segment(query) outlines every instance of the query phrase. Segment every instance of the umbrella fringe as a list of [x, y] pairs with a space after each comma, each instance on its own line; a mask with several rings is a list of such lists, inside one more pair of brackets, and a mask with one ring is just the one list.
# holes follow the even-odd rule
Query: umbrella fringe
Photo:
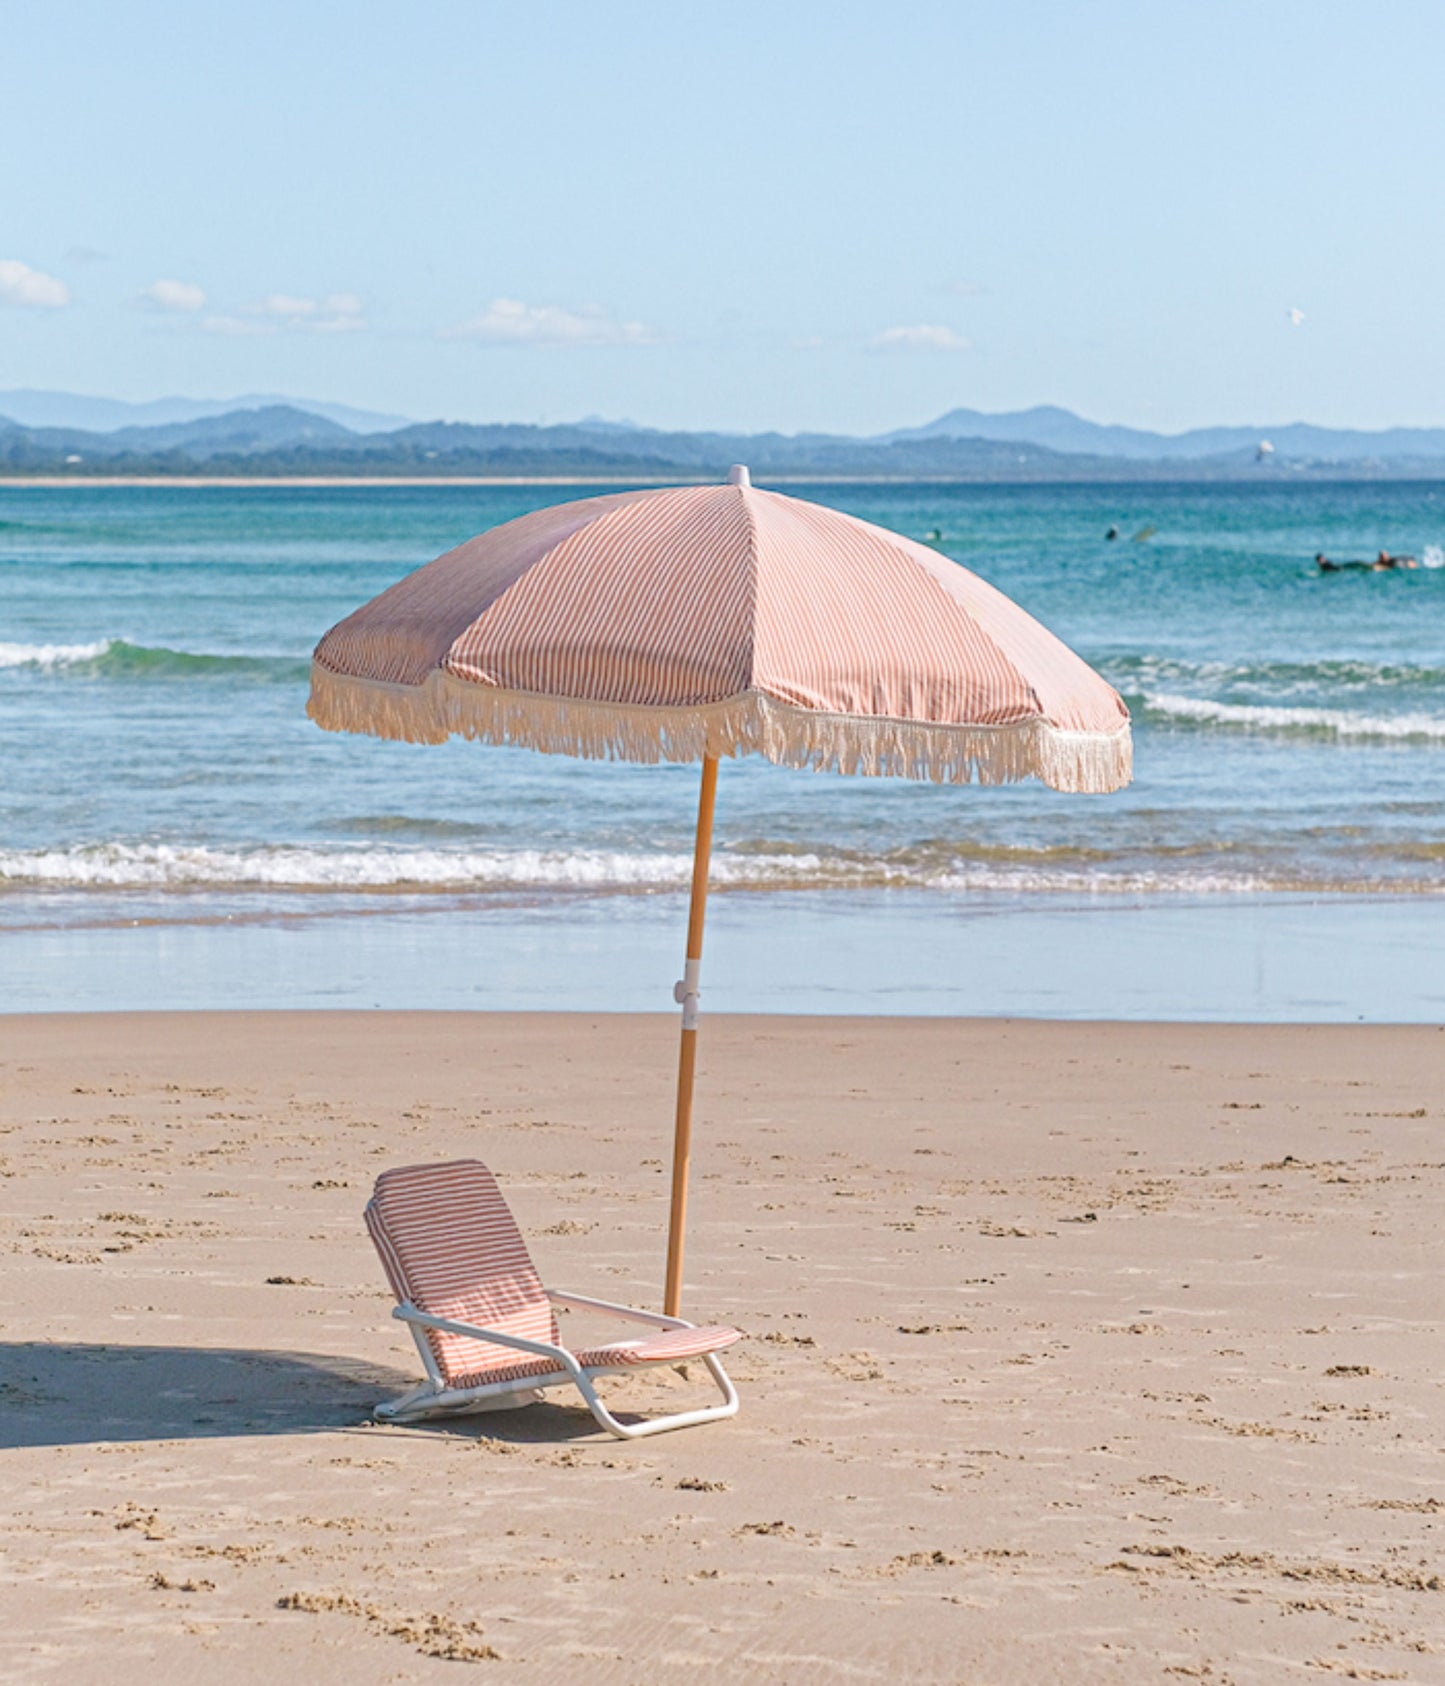
[[698, 761], [706, 754], [732, 756], [754, 752], [777, 764], [795, 768], [953, 783], [1000, 784], [1035, 777], [1059, 791], [1104, 794], [1128, 784], [1132, 769], [1132, 744], [1127, 720], [1112, 734], [1060, 729], [1037, 717], [1003, 725], [953, 725], [830, 714], [786, 704], [755, 690], [719, 703], [672, 707], [642, 707], [504, 691], [433, 672], [421, 687], [342, 676], [314, 662], [308, 714], [322, 728], [432, 744], [457, 736], [578, 757], [648, 763]]

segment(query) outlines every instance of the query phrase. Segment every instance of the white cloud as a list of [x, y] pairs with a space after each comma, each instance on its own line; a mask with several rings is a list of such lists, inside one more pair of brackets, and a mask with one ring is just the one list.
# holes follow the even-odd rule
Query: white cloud
[[203, 332], [229, 337], [241, 337], [273, 334], [278, 331], [275, 323], [254, 317], [221, 314], [208, 316], [202, 320], [200, 326]]
[[257, 304], [244, 307], [245, 314], [271, 320], [288, 329], [316, 332], [352, 331], [365, 327], [363, 300], [356, 294], [351, 292], [335, 292], [320, 299], [281, 293], [272, 293]]
[[319, 311], [318, 301], [312, 298], [273, 292], [257, 304], [246, 307], [249, 313], [280, 318], [301, 318], [313, 316]]
[[945, 291], [954, 296], [964, 298], [975, 298], [987, 296], [988, 290], [983, 284], [974, 279], [953, 279], [945, 285]]
[[150, 308], [166, 312], [183, 313], [192, 313], [203, 309], [206, 302], [206, 295], [203, 289], [197, 285], [172, 279], [158, 279], [142, 290], [138, 301]]
[[201, 324], [204, 331], [225, 336], [255, 336], [290, 331], [326, 334], [364, 330], [367, 326], [362, 298], [351, 292], [335, 292], [320, 298], [273, 292], [258, 302], [241, 307], [237, 314], [209, 316]]
[[0, 304], [24, 307], [58, 308], [70, 303], [69, 289], [61, 280], [37, 270], [21, 261], [12, 259], [0, 259]]
[[574, 311], [555, 306], [534, 307], [513, 299], [494, 299], [483, 313], [445, 332], [446, 338], [470, 338], [496, 344], [557, 346], [628, 346], [656, 344], [659, 337], [655, 331], [638, 322], [619, 322], [594, 305]]
[[888, 352], [962, 352], [971, 348], [971, 341], [945, 326], [920, 324], [916, 325], [891, 327], [876, 335], [869, 343], [870, 349]]
[[305, 324], [312, 332], [325, 333], [360, 331], [367, 327], [362, 299], [357, 295], [349, 292], [337, 292], [325, 296], [320, 302], [319, 312]]

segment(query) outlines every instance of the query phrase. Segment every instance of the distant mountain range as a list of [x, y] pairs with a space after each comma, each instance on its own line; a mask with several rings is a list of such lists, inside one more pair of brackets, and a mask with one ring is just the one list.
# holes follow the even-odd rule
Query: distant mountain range
[[199, 400], [177, 397], [137, 402], [35, 389], [0, 390], [0, 416], [26, 427], [77, 429], [96, 432], [112, 432], [123, 428], [156, 426], [200, 420], [243, 410], [285, 407], [323, 416], [356, 433], [386, 432], [407, 425], [409, 418], [321, 401], [302, 400], [276, 395], [248, 395], [225, 400]]
[[[33, 391], [0, 393], [0, 476], [104, 476], [575, 477], [621, 480], [712, 479], [740, 460], [762, 478], [922, 479], [1031, 482], [1312, 478], [1445, 477], [1445, 429], [1398, 428], [1376, 432], [1327, 429], [1299, 423], [1276, 427], [1208, 428], [1172, 435], [1098, 424], [1052, 406], [999, 415], [958, 408], [922, 427], [870, 438], [822, 434], [734, 434], [656, 430], [597, 418], [559, 427], [408, 421], [342, 406], [287, 399], [218, 401], [166, 399], [143, 405]], [[89, 416], [85, 427], [62, 416]]]
[[1343, 462], [1370, 459], [1445, 457], [1445, 428], [1399, 428], [1377, 431], [1339, 430], [1298, 423], [1273, 426], [1244, 426], [1201, 428], [1174, 435], [1090, 422], [1060, 407], [1045, 406], [997, 415], [959, 408], [920, 428], [897, 431], [883, 437], [889, 442], [952, 438], [971, 438], [1030, 443], [1058, 451], [1139, 460], [1197, 460], [1244, 451], [1257, 454], [1260, 443], [1267, 441], [1276, 455], [1323, 462]]

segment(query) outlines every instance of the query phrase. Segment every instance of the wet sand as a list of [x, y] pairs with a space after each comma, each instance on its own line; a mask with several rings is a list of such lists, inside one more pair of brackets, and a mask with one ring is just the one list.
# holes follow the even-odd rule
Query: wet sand
[[[1445, 1357], [1438, 1323], [1445, 1182], [1445, 1029], [713, 1017], [704, 1025], [685, 1313], [747, 1331], [728, 1362], [744, 1398], [738, 1419], [631, 1445], [609, 1440], [568, 1400], [424, 1430], [368, 1426], [367, 1409], [417, 1373], [359, 1217], [374, 1174], [388, 1165], [474, 1153], [494, 1166], [551, 1283], [655, 1304], [661, 1274], [676, 1021], [671, 1016], [242, 1013], [0, 1017], [0, 1243], [0, 1481], [10, 1521], [0, 1548], [0, 1675], [9, 1680], [454, 1680], [464, 1664], [510, 1679], [694, 1680], [1053, 1681], [1445, 1679]], [[668, 1373], [609, 1384], [619, 1410], [705, 1397], [701, 1378]]]

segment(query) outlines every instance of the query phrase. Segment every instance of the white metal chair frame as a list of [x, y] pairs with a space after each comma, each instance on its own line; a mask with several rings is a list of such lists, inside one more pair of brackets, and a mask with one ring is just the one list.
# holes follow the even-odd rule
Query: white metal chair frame
[[[512, 1408], [538, 1401], [544, 1388], [571, 1383], [577, 1387], [599, 1425], [618, 1438], [633, 1439], [732, 1416], [740, 1407], [737, 1393], [715, 1352], [700, 1355], [722, 1396], [724, 1403], [626, 1424], [615, 1418], [591, 1384], [596, 1375], [633, 1373], [665, 1363], [692, 1362], [672, 1359], [584, 1367], [566, 1347], [524, 1338], [495, 1329], [433, 1316], [406, 1300], [395, 1307], [391, 1315], [410, 1325], [428, 1380], [395, 1399], [377, 1405], [373, 1413], [378, 1420], [405, 1423], [433, 1416]], [[429, 1330], [470, 1337], [556, 1361], [556, 1370], [462, 1388], [451, 1387], [442, 1375], [424, 1332]], [[545, 1289], [551, 1305], [605, 1313], [658, 1328], [674, 1330], [698, 1327], [686, 1320], [573, 1293]]]

